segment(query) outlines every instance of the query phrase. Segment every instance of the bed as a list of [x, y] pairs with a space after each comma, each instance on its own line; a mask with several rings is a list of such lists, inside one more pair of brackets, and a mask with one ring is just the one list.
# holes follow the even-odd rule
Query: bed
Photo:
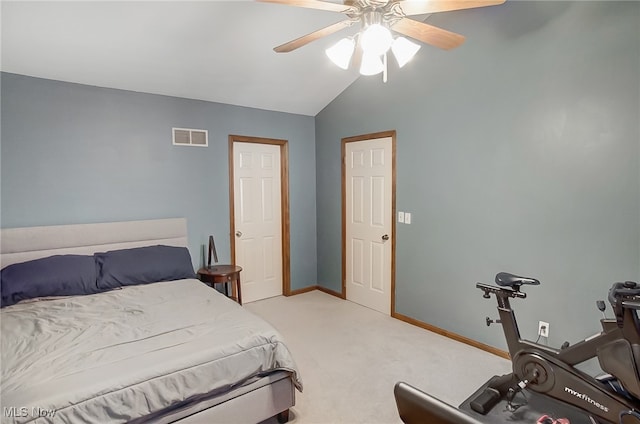
[[[257, 423], [274, 416], [281, 422], [287, 422], [289, 408], [295, 404], [295, 389], [303, 390], [297, 367], [280, 334], [266, 322], [195, 278], [186, 246], [186, 221], [182, 219], [155, 220], [8, 229], [2, 229], [0, 260], [3, 287], [1, 317], [1, 363], [2, 423], [93, 422], [180, 423]], [[74, 266], [59, 260], [82, 260], [91, 273], [89, 257], [93, 259], [99, 287], [95, 292], [78, 294], [68, 287], [83, 265]], [[48, 284], [59, 284], [72, 295], [40, 296], [41, 287], [21, 301], [6, 301], [5, 291], [20, 299], [22, 294], [15, 286], [40, 279]], [[35, 276], [28, 278], [34, 263], [50, 266], [48, 261], [55, 261], [57, 268], [39, 268]], [[152, 263], [152, 270], [146, 269], [144, 285], [136, 281], [140, 268]], [[184, 265], [185, 250], [189, 261], [180, 274], [176, 261]]]

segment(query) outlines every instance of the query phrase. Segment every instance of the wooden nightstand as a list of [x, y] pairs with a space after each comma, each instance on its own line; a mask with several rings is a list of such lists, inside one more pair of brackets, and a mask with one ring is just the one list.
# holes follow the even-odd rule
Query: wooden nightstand
[[241, 286], [240, 273], [243, 269], [241, 267], [233, 265], [213, 265], [198, 269], [198, 275], [201, 281], [211, 284], [221, 283], [225, 284], [225, 294], [229, 297], [228, 288], [228, 283], [235, 284], [235, 289], [232, 288], [232, 298], [242, 305], [241, 294]]

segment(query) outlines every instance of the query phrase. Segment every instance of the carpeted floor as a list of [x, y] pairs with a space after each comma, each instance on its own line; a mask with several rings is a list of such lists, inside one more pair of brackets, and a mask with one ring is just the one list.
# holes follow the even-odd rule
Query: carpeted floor
[[[246, 304], [245, 308], [262, 317], [276, 327], [284, 337], [299, 367], [304, 386], [304, 393], [296, 393], [296, 406], [291, 409], [290, 422], [297, 424], [380, 423], [400, 423], [393, 395], [394, 384], [399, 381], [405, 381], [453, 405], [457, 406], [493, 375], [510, 372], [510, 361], [403, 322], [351, 302], [342, 300], [319, 291], [307, 293], [286, 298], [281, 296]], [[263, 424], [277, 422], [270, 419]]]

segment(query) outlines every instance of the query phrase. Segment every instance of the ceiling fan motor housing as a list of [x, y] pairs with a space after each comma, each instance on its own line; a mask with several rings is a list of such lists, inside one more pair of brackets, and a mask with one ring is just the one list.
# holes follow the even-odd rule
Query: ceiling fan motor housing
[[406, 16], [403, 11], [400, 5], [396, 0], [391, 2], [384, 0], [361, 0], [356, 3], [358, 9], [358, 13], [348, 14], [352, 18], [361, 18], [363, 29], [374, 24], [378, 24], [390, 28], [399, 20]]

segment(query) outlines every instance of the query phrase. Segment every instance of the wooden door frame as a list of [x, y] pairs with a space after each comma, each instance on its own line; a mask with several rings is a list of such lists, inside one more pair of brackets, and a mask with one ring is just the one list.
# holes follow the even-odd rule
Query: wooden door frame
[[234, 181], [234, 151], [233, 147], [235, 142], [275, 145], [280, 146], [281, 207], [282, 273], [282, 291], [284, 296], [291, 296], [290, 268], [290, 216], [289, 193], [289, 174], [288, 151], [288, 141], [286, 140], [236, 135], [229, 135], [228, 139], [229, 153], [229, 184], [230, 232], [231, 260], [235, 265], [235, 204]]
[[392, 130], [382, 132], [360, 135], [341, 139], [341, 166], [342, 170], [341, 174], [342, 228], [342, 291], [339, 297], [346, 299], [346, 232], [346, 160], [346, 147], [347, 143], [390, 137], [392, 145], [392, 175], [391, 212], [392, 224], [391, 247], [391, 305], [390, 316], [395, 316], [395, 304], [396, 248], [396, 131]]

